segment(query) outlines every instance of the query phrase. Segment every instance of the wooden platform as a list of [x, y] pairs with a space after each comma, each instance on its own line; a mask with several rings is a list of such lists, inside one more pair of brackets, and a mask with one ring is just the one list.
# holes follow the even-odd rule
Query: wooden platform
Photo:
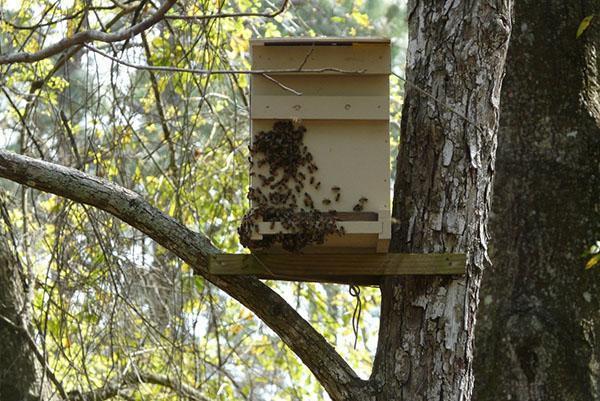
[[252, 275], [264, 279], [341, 283], [348, 284], [369, 285], [378, 284], [382, 276], [397, 275], [460, 275], [465, 274], [466, 262], [466, 254], [402, 254], [398, 253], [378, 254], [285, 254], [223, 254], [211, 256], [209, 260], [209, 270], [211, 274], [222, 275]]

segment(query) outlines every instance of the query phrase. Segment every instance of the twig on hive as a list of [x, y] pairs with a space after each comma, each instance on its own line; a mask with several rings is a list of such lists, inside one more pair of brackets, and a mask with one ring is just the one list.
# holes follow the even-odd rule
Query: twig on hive
[[269, 75], [263, 72], [262, 76], [275, 84], [283, 89], [292, 93], [298, 96], [300, 96], [304, 94], [292, 88], [287, 86]]
[[300, 71], [301, 71], [307, 62], [309, 58], [313, 52], [315, 47], [314, 48], [314, 44], [309, 51], [307, 53], [303, 61], [300, 65], [298, 69]]
[[166, 72], [179, 72], [196, 74], [201, 75], [252, 75], [273, 74], [314, 73], [322, 73], [333, 72], [343, 74], [363, 74], [367, 71], [366, 69], [352, 70], [341, 69], [332, 67], [327, 67], [311, 69], [306, 69], [300, 70], [296, 68], [280, 69], [239, 70], [227, 70], [215, 69], [217, 70], [203, 69], [185, 68], [166, 66], [154, 66], [131, 63], [120, 59], [109, 54], [95, 47], [88, 44], [82, 45], [89, 50], [122, 65], [139, 70], [157, 71]]

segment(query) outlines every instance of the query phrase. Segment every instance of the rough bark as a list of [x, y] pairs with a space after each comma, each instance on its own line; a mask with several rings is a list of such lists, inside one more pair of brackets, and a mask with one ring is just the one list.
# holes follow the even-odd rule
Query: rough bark
[[408, 84], [403, 114], [401, 146], [398, 158], [393, 214], [397, 223], [393, 229], [392, 250], [403, 252], [467, 252], [467, 273], [465, 277], [389, 278], [382, 285], [382, 316], [379, 342], [372, 379], [378, 400], [470, 400], [473, 385], [472, 364], [474, 327], [481, 273], [489, 264], [486, 252], [488, 244], [487, 224], [494, 168], [501, 85], [510, 28], [512, 1], [414, 1], [409, 1], [409, 38], [407, 79], [444, 103], [438, 103]]
[[[482, 321], [478, 327], [476, 362], [476, 399], [481, 401], [510, 399], [522, 401], [544, 400], [585, 401], [600, 400], [600, 270], [583, 271], [582, 251], [594, 241], [600, 239], [600, 89], [600, 4], [597, 0], [577, 1], [552, 0], [541, 3], [531, 0], [520, 0], [515, 7], [514, 30], [507, 61], [507, 74], [503, 90], [493, 217], [491, 227], [494, 243], [493, 259], [494, 267], [485, 277], [482, 288]], [[574, 36], [583, 17], [596, 13], [592, 24], [579, 39]]]
[[30, 329], [30, 280], [22, 269], [9, 244], [7, 233], [0, 220], [0, 368], [0, 401], [23, 401], [43, 399], [47, 399], [47, 388], [43, 385], [41, 370], [25, 334], [23, 328]]

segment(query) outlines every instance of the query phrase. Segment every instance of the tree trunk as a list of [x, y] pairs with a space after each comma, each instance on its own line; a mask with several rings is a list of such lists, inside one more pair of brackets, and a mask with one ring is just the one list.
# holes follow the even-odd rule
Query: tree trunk
[[0, 222], [0, 401], [46, 400], [46, 394], [40, 390], [46, 387], [42, 385], [42, 376], [35, 356], [22, 327], [29, 329], [31, 304], [30, 303], [29, 279], [21, 268], [17, 259], [10, 248], [7, 235]]
[[[582, 253], [594, 240], [600, 239], [600, 56], [600, 2], [594, 0], [574, 1], [552, 0], [541, 3], [531, 0], [522, 0], [516, 3], [514, 24], [515, 28], [508, 55], [507, 72], [502, 98], [503, 105], [499, 132], [498, 175], [495, 186], [494, 215], [491, 226], [494, 243], [494, 269], [487, 275], [482, 288], [482, 320], [478, 329], [477, 355], [475, 367], [477, 377], [476, 400], [600, 400], [600, 269], [584, 272]], [[596, 13], [590, 26], [579, 39], [574, 36], [583, 17]]]
[[[403, 112], [402, 135], [394, 193], [394, 216], [396, 220], [391, 248], [398, 252], [467, 252], [467, 275], [459, 278], [423, 277], [389, 278], [382, 285], [382, 317], [379, 342], [372, 381], [383, 386], [377, 400], [470, 400], [472, 389], [473, 332], [482, 270], [489, 265], [486, 251], [488, 244], [487, 225], [494, 168], [501, 85], [511, 23], [512, 0], [463, 2], [409, 1], [409, 38], [406, 99]], [[427, 94], [409, 83], [424, 89]]]

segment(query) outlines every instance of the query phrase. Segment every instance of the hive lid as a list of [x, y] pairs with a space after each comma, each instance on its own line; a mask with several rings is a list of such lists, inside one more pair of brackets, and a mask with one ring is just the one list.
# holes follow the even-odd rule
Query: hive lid
[[250, 40], [251, 46], [335, 46], [351, 46], [354, 44], [390, 44], [390, 39], [382, 37], [284, 37], [278, 38], [255, 38]]

